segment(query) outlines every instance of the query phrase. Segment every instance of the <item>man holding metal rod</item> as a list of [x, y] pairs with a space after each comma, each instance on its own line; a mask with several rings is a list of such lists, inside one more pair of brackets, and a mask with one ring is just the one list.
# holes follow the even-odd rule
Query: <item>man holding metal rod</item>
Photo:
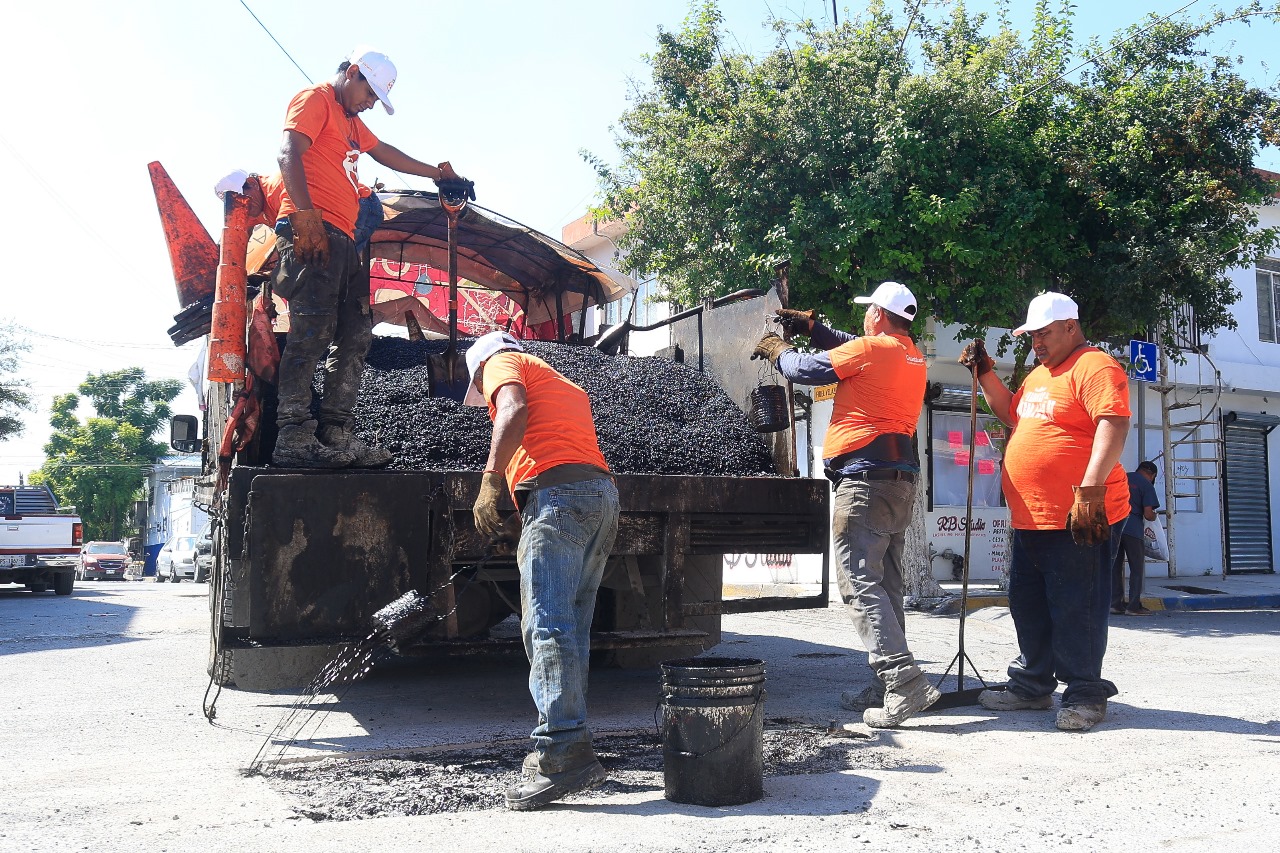
[[1115, 359], [1086, 342], [1075, 301], [1063, 294], [1047, 292], [1031, 300], [1026, 321], [1013, 335], [1029, 334], [1038, 363], [1015, 394], [997, 376], [981, 339], [968, 344], [959, 360], [975, 372], [993, 414], [1012, 429], [1005, 453], [1003, 489], [1010, 511], [1013, 534], [1008, 597], [1021, 655], [1008, 666], [1008, 690], [983, 690], [978, 702], [990, 710], [1051, 709], [1058, 681], [1066, 683], [1056, 721], [1058, 730], [1086, 731], [1105, 718], [1108, 698], [1117, 693], [1115, 685], [1101, 676], [1107, 641], [1112, 566], [1129, 510], [1129, 488], [1119, 460], [1130, 425], [1127, 375]]
[[853, 301], [867, 305], [862, 337], [831, 329], [817, 321], [815, 311], [778, 310], [777, 319], [789, 333], [808, 335], [813, 344], [828, 351], [803, 355], [776, 334], [767, 334], [756, 346], [751, 358], [767, 358], [790, 382], [811, 385], [838, 383], [823, 453], [826, 474], [836, 486], [833, 531], [838, 586], [865, 647], [880, 689], [842, 695], [842, 705], [851, 710], [864, 708], [863, 721], [874, 728], [893, 728], [935, 703], [940, 695], [919, 668], [906, 642], [902, 558], [906, 530], [911, 522], [919, 465], [914, 436], [923, 404], [927, 364], [909, 334], [918, 306], [910, 290], [897, 282], [883, 282], [870, 297], [858, 297]]
[[[272, 460], [275, 465], [318, 468], [377, 467], [390, 463], [391, 453], [354, 437], [352, 412], [372, 335], [367, 274], [355, 248], [354, 232], [359, 206], [358, 159], [363, 152], [387, 168], [440, 181], [462, 181], [447, 162], [434, 166], [417, 160], [376, 137], [358, 116], [380, 101], [389, 115], [394, 111], [388, 96], [398, 74], [394, 65], [383, 53], [358, 47], [330, 81], [303, 90], [294, 97], [288, 108], [278, 162], [284, 187], [276, 228], [280, 259], [274, 290], [290, 302], [290, 329], [279, 372], [278, 438]], [[328, 351], [318, 424], [311, 416], [311, 389], [315, 368]]]

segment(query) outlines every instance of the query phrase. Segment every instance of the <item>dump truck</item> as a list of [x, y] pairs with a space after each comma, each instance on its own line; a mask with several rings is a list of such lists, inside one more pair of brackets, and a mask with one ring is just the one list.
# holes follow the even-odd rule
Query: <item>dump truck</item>
[[[287, 337], [287, 306], [258, 294], [255, 313], [246, 309], [246, 290], [269, 289], [271, 232], [246, 234], [229, 192], [220, 251], [159, 165], [150, 167], [178, 285], [180, 308], [174, 329], [188, 339], [205, 323], [211, 345], [240, 344], [209, 351], [211, 370], [204, 416], [179, 415], [172, 420], [171, 445], [180, 452], [201, 452], [204, 464], [196, 495], [212, 519], [210, 676], [248, 690], [304, 684], [342, 647], [371, 633], [375, 611], [411, 589], [431, 598], [438, 616], [415, 642], [398, 644], [399, 654], [420, 656], [523, 653], [518, 626], [518, 572], [513, 555], [497, 550], [473, 528], [472, 511], [484, 464], [469, 469], [295, 471], [270, 466], [274, 406], [272, 385], [253, 378], [253, 344], [246, 353], [244, 332], [274, 308], [273, 336]], [[760, 438], [775, 469], [755, 476], [685, 476], [615, 472], [621, 508], [619, 532], [599, 593], [592, 631], [593, 652], [623, 666], [647, 666], [717, 645], [723, 613], [827, 606], [829, 491], [826, 481], [797, 477], [791, 429]], [[635, 284], [549, 237], [475, 205], [461, 205], [434, 192], [379, 192], [382, 220], [368, 244], [372, 300], [388, 289], [418, 301], [435, 323], [405, 318], [414, 336], [435, 334], [441, 342], [429, 357], [428, 394], [455, 394], [468, 336], [499, 327], [566, 346], [589, 346], [595, 337], [586, 316], [591, 307], [625, 296]], [[724, 554], [820, 554], [821, 580], [792, 595], [768, 588], [730, 601], [723, 596]], [[719, 347], [735, 328], [744, 339], [726, 372], [747, 370], [746, 354], [776, 298], [753, 292], [705, 303], [676, 318], [696, 317], [698, 334], [713, 327]], [[259, 426], [250, 435], [236, 422], [248, 408]], [[213, 366], [235, 364], [231, 382], [215, 379]], [[218, 313], [231, 300], [232, 333]]]

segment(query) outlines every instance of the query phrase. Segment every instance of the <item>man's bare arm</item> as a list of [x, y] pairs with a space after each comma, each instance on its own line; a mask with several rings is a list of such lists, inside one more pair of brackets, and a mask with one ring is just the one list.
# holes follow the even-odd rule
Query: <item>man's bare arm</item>
[[1097, 422], [1090, 460], [1080, 486], [1102, 486], [1119, 461], [1130, 427], [1130, 417], [1102, 417]]
[[309, 193], [303, 160], [303, 156], [313, 143], [306, 135], [294, 130], [285, 130], [278, 160], [285, 190], [297, 210], [310, 210], [313, 206]]
[[448, 175], [438, 167], [418, 160], [409, 156], [394, 146], [384, 142], [380, 142], [375, 146], [368, 150], [368, 154], [377, 162], [396, 171], [425, 177], [435, 182], [445, 179], [458, 178], [450, 167]]

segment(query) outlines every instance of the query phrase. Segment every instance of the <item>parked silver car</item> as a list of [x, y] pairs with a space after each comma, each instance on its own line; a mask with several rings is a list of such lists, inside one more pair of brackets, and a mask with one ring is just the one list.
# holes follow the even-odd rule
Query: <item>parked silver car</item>
[[196, 566], [197, 536], [187, 534], [172, 537], [159, 552], [157, 558], [156, 582], [164, 582], [170, 580], [176, 583], [185, 578], [194, 580], [196, 576]]

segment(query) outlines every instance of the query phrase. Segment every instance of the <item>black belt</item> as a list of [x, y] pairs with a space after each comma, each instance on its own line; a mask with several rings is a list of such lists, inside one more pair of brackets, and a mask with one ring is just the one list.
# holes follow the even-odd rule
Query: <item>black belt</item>
[[841, 473], [837, 475], [843, 480], [865, 480], [869, 481], [890, 480], [899, 480], [914, 484], [916, 477], [916, 473], [895, 469], [872, 469], [854, 473]]

